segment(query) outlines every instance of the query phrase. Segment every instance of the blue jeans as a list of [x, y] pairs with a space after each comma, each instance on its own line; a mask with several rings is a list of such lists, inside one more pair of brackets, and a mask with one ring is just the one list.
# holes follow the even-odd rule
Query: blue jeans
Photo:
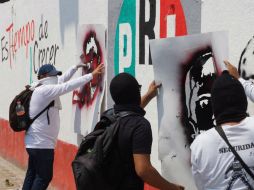
[[29, 157], [28, 163], [28, 167], [22, 190], [46, 190], [53, 176], [53, 169], [54, 153], [54, 149], [32, 149], [28, 148], [25, 150], [27, 150]]

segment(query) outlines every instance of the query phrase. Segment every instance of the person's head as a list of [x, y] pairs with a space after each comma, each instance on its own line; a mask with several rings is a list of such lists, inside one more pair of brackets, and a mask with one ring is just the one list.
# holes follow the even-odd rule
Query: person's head
[[110, 91], [112, 98], [114, 101], [116, 105], [140, 105], [141, 101], [140, 88], [140, 86], [135, 78], [131, 75], [127, 73], [120, 73], [113, 78], [110, 84]]
[[45, 64], [43, 65], [39, 68], [38, 75], [39, 76], [37, 76], [39, 80], [47, 77], [53, 76], [62, 75], [62, 72], [57, 70], [56, 69], [53, 65], [49, 64]]
[[217, 125], [223, 124], [229, 122], [239, 122], [247, 116], [247, 98], [243, 87], [239, 81], [228, 73], [228, 71], [223, 71], [221, 75], [217, 78], [212, 87], [211, 94], [212, 106], [215, 118]]

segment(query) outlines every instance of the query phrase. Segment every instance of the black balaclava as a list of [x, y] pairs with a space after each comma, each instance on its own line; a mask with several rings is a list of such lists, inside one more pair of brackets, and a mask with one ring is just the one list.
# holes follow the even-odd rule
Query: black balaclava
[[112, 98], [114, 101], [116, 105], [125, 105], [129, 104], [134, 105], [140, 105], [141, 101], [140, 88], [140, 86], [135, 78], [131, 75], [127, 73], [120, 73], [113, 78], [110, 84], [110, 91]]
[[228, 122], [238, 122], [245, 118], [247, 115], [246, 111], [248, 103], [247, 102], [247, 98], [243, 87], [239, 81], [228, 73], [228, 71], [223, 71], [223, 73], [216, 80], [213, 85], [211, 92], [211, 97], [213, 110], [217, 125], [222, 124]]

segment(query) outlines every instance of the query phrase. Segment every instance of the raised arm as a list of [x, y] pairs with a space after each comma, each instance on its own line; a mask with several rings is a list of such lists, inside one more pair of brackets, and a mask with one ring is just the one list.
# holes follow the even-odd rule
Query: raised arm
[[69, 81], [73, 75], [74, 75], [78, 68], [77, 65], [73, 65], [73, 66], [68, 69], [68, 70], [63, 73], [64, 74], [58, 77], [58, 81], [59, 83], [63, 83]]
[[74, 79], [67, 82], [55, 85], [46, 85], [44, 94], [45, 98], [54, 99], [57, 97], [67, 93], [76, 89], [86, 84], [90, 81], [95, 77], [100, 74], [104, 73], [104, 65], [101, 64], [91, 73]]
[[162, 84], [156, 84], [155, 81], [152, 81], [152, 82], [149, 87], [148, 91], [141, 97], [141, 105], [139, 105], [143, 108], [145, 108], [148, 103], [157, 95], [157, 91], [159, 87], [160, 89], [161, 85]]
[[235, 67], [227, 61], [224, 61], [225, 64], [230, 74], [239, 80], [243, 86], [245, 91], [246, 96], [249, 97], [252, 102], [254, 102], [254, 83], [252, 81], [243, 79], [244, 78], [241, 78], [238, 72], [236, 67]]
[[86, 64], [80, 63], [81, 64], [74, 65], [67, 70], [67, 71], [63, 73], [63, 75], [58, 78], [59, 82], [59, 83], [63, 83], [69, 81], [78, 69], [81, 68], [86, 67]]

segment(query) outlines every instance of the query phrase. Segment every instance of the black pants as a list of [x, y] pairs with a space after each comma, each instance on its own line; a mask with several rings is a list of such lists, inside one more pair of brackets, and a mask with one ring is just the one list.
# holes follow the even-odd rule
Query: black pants
[[28, 167], [22, 190], [46, 190], [53, 176], [53, 169], [54, 153], [54, 149], [32, 149], [28, 148], [25, 150], [27, 150], [29, 157], [28, 163]]

